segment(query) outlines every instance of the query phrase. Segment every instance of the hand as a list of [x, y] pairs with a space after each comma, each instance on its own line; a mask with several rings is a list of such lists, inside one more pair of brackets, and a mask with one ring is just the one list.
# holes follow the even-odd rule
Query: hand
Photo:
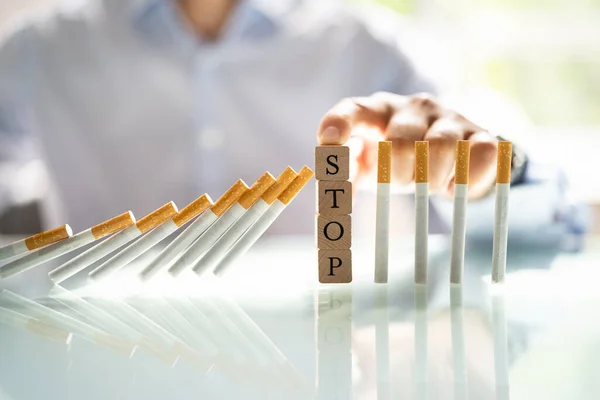
[[386, 140], [392, 141], [392, 181], [397, 184], [406, 185], [414, 182], [414, 141], [429, 141], [429, 183], [431, 192], [452, 197], [454, 185], [455, 148], [457, 140], [471, 140], [469, 184], [469, 198], [474, 199], [479, 198], [487, 194], [494, 183], [497, 157], [497, 140], [485, 130], [458, 113], [443, 107], [431, 95], [423, 94], [405, 96], [388, 93], [377, 93], [369, 97], [348, 98], [341, 101], [328, 112], [321, 121], [317, 137], [320, 145], [349, 145], [351, 149], [351, 171], [354, 171], [350, 179], [355, 182], [377, 170], [377, 141]]

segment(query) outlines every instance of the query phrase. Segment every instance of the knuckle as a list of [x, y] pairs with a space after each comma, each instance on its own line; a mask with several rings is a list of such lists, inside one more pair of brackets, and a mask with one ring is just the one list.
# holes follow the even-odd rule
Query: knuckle
[[434, 96], [428, 93], [418, 93], [411, 96], [409, 100], [410, 104], [416, 107], [429, 109], [438, 107], [438, 103]]
[[430, 146], [441, 150], [454, 149], [457, 140], [458, 132], [453, 130], [444, 130], [437, 132], [429, 138]]
[[495, 162], [497, 155], [497, 151], [498, 147], [497, 142], [493, 141], [484, 141], [476, 143], [472, 146], [472, 152], [478, 155], [477, 156], [485, 161], [491, 162]]

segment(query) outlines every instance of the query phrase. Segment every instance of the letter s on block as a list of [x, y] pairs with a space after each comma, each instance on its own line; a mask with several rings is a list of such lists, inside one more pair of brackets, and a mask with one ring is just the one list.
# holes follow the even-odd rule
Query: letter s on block
[[[326, 174], [329, 175], [336, 175], [339, 171], [339, 167], [337, 163], [338, 161], [338, 156], [336, 155], [329, 155], [327, 158], [327, 164], [329, 164], [332, 168], [333, 166], [333, 172], [331, 172], [329, 167], [326, 168]], [[336, 161], [334, 163], [333, 159], [334, 160]]]

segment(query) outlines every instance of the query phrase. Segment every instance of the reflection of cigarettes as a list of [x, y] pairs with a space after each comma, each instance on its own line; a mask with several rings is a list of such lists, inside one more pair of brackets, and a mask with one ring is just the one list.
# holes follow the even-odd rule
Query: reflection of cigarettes
[[503, 282], [505, 277], [507, 248], [508, 224], [507, 220], [511, 174], [512, 152], [512, 143], [508, 142], [499, 142], [498, 147], [497, 173], [496, 182], [495, 216], [494, 229], [492, 264], [492, 281], [496, 283]]
[[249, 249], [262, 235], [278, 217], [285, 208], [311, 179], [315, 174], [309, 167], [304, 166], [298, 174], [298, 175], [287, 188], [260, 217], [229, 250], [227, 254], [215, 269], [214, 274], [221, 275], [227, 270], [229, 266]]
[[378, 146], [378, 166], [376, 219], [375, 242], [375, 272], [374, 281], [377, 283], [387, 283], [388, 279], [389, 238], [390, 199], [391, 165], [391, 161], [392, 142], [388, 141], [381, 141]]
[[218, 210], [229, 207], [236, 198], [234, 193], [240, 192], [246, 189], [246, 185], [242, 180], [238, 180], [216, 201], [212, 207], [203, 213], [182, 232], [166, 247], [157, 256], [139, 275], [141, 280], [146, 281], [153, 277], [162, 270], [166, 270], [174, 260], [210, 226], [215, 222], [218, 217], [213, 210], [216, 206]]
[[49, 277], [56, 283], [61, 282], [71, 277], [95, 262], [156, 226], [160, 224], [165, 220], [173, 215], [177, 212], [177, 208], [173, 202], [169, 202], [157, 210], [146, 216], [133, 225], [103, 242], [89, 249], [50, 272]]
[[415, 227], [415, 283], [423, 284], [427, 283], [428, 255], [428, 216], [429, 212], [428, 173], [429, 163], [428, 159], [429, 145], [428, 141], [416, 141], [415, 146]]
[[[168, 271], [174, 277], [179, 276], [190, 264], [194, 260], [201, 255], [198, 251], [202, 249], [196, 246], [205, 241], [210, 241], [217, 232], [221, 232], [240, 216], [245, 211], [238, 203], [239, 198], [249, 190], [248, 186], [242, 180], [238, 180], [204, 215], [202, 215], [198, 221], [202, 220], [198, 225], [202, 230], [198, 229], [192, 240], [185, 248], [181, 248], [177, 258]], [[182, 235], [186, 233], [185, 230]]]
[[[231, 222], [223, 232], [215, 232], [209, 240], [205, 236], [209, 234], [221, 221], [214, 224], [208, 232], [201, 238], [202, 242], [197, 242], [193, 245], [193, 249], [203, 253], [208, 250], [207, 256], [209, 256], [208, 261], [204, 255], [200, 255], [200, 258], [194, 261], [194, 272], [199, 275], [212, 267], [209, 253], [214, 249], [217, 253], [219, 248], [215, 249], [215, 245], [219, 243], [221, 239], [227, 235], [234, 235], [238, 238], [245, 230], [236, 234], [239, 229], [237, 223], [248, 214], [250, 210], [256, 211], [251, 207], [256, 204], [264, 203], [261, 197], [277, 180], [269, 173], [267, 172], [259, 178], [249, 191], [245, 193], [226, 215], [228, 215], [233, 211], [234, 207], [243, 207], [242, 215]], [[228, 250], [228, 246], [224, 251]], [[226, 217], [225, 215], [222, 220]]]
[[67, 330], [55, 327], [54, 325], [43, 322], [39, 320], [17, 312], [12, 310], [0, 307], [0, 324], [6, 324], [17, 328], [22, 329], [38, 334], [65, 344], [69, 344], [72, 338], [73, 334]]
[[108, 277], [110, 274], [119, 270], [134, 260], [157, 244], [187, 222], [198, 215], [203, 212], [212, 205], [212, 201], [208, 195], [206, 193], [184, 208], [171, 218], [152, 230], [146, 235], [134, 242], [124, 249], [106, 261], [89, 274], [95, 280]]
[[453, 223], [452, 235], [450, 275], [451, 283], [458, 284], [462, 283], [462, 278], [464, 265], [466, 224], [468, 186], [470, 153], [470, 142], [465, 140], [459, 140], [456, 146], [456, 160], [454, 190], [454, 200]]
[[279, 176], [276, 181], [245, 213], [215, 244], [204, 256], [200, 261], [202, 264], [201, 268], [204, 271], [212, 270], [221, 260], [226, 254], [229, 249], [243, 234], [269, 207], [297, 176], [296, 172], [291, 167], [287, 167]]
[[132, 213], [128, 211], [116, 217], [76, 234], [69, 238], [53, 244], [3, 266], [0, 269], [0, 279], [9, 277], [20, 273], [75, 250], [106, 236], [123, 229], [135, 223], [135, 220]]
[[37, 234], [28, 238], [21, 240], [0, 248], [0, 260], [7, 259], [33, 251], [68, 238], [72, 236], [72, 230], [69, 225], [63, 225], [63, 226]]

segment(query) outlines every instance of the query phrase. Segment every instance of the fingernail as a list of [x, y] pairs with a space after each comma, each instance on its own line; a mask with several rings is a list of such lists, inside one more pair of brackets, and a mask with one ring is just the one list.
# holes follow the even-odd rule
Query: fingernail
[[321, 134], [321, 143], [324, 144], [339, 144], [340, 137], [340, 133], [339, 129], [333, 126], [328, 126]]

